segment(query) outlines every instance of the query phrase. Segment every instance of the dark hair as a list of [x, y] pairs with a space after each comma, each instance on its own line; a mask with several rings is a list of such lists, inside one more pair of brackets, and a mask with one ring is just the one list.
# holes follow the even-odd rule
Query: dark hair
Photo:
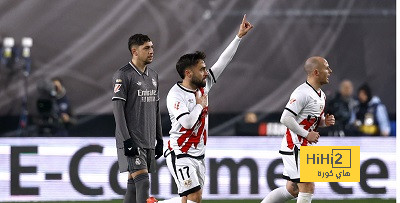
[[204, 60], [206, 57], [205, 53], [200, 51], [195, 51], [197, 52], [193, 53], [186, 54], [180, 57], [176, 65], [176, 69], [181, 78], [184, 79], [185, 75], [185, 73], [184, 73], [186, 69], [191, 67], [197, 64], [199, 60]]
[[361, 85], [358, 90], [358, 94], [360, 91], [364, 91], [367, 96], [368, 100], [367, 98], [367, 104], [372, 98], [372, 91], [368, 84], [366, 83], [365, 83]]
[[128, 45], [129, 50], [131, 53], [132, 46], [140, 46], [144, 44], [146, 42], [150, 42], [151, 40], [147, 35], [141, 34], [136, 34], [134, 35], [129, 38]]

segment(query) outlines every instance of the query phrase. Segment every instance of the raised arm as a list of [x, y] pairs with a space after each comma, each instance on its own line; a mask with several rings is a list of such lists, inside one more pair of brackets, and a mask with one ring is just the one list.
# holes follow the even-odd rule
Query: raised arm
[[246, 19], [246, 15], [244, 15], [243, 19], [240, 25], [238, 33], [235, 37], [235, 38], [222, 53], [217, 61], [211, 68], [211, 74], [215, 82], [232, 59], [235, 54], [240, 42], [242, 37], [246, 35], [248, 31], [252, 29], [253, 27]]
[[248, 31], [252, 29], [254, 26], [248, 22], [246, 18], [246, 14], [245, 14], [240, 25], [239, 30], [237, 35], [240, 39], [241, 38], [246, 35]]

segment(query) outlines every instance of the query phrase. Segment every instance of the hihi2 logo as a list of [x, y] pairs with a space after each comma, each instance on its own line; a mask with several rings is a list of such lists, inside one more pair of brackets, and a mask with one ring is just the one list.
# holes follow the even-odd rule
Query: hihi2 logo
[[300, 151], [300, 181], [303, 182], [360, 182], [360, 146], [301, 146]]

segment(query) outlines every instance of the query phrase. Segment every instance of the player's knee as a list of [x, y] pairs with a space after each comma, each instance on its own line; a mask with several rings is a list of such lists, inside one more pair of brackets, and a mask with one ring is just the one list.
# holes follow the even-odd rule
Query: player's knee
[[307, 186], [307, 191], [306, 192], [313, 194], [314, 194], [315, 187], [315, 183], [311, 182], [312, 183], [308, 183]]
[[293, 182], [288, 182], [286, 186], [287, 191], [294, 197], [297, 197], [299, 193], [299, 188], [297, 184]]
[[300, 183], [299, 186], [299, 190], [300, 192], [309, 193], [313, 194], [314, 192], [315, 187], [315, 183], [311, 182], [306, 182], [308, 183]]
[[187, 203], [200, 203], [202, 199], [202, 190], [199, 190], [195, 192], [188, 195], [187, 198]]
[[297, 189], [291, 188], [287, 188], [288, 192], [294, 197], [297, 197], [299, 193], [299, 190]]

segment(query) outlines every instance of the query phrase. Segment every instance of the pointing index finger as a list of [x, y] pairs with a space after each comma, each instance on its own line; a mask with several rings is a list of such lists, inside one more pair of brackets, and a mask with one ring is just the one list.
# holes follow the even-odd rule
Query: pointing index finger
[[246, 21], [246, 15], [245, 13], [242, 21], [242, 23], [243, 25]]

